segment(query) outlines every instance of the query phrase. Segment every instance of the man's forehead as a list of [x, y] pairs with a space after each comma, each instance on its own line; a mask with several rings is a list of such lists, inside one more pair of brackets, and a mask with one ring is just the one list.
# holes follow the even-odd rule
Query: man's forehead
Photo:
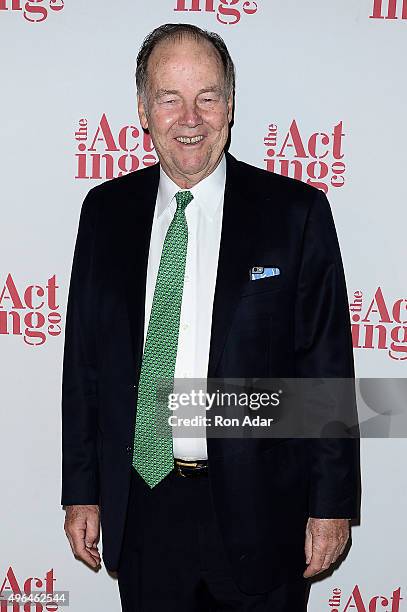
[[157, 43], [150, 55], [149, 64], [159, 64], [166, 63], [176, 56], [187, 54], [188, 58], [195, 54], [199, 60], [205, 57], [212, 58], [221, 63], [220, 57], [215, 47], [207, 40], [193, 37], [188, 35], [184, 35], [173, 39], [166, 39]]

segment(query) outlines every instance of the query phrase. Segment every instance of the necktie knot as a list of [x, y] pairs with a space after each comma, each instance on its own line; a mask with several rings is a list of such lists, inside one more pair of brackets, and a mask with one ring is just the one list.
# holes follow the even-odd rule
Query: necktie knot
[[193, 197], [194, 197], [190, 191], [186, 190], [187, 191], [180, 191], [175, 194], [175, 196], [177, 204], [177, 209], [181, 209], [182, 213], [183, 212], [188, 204], [192, 201]]

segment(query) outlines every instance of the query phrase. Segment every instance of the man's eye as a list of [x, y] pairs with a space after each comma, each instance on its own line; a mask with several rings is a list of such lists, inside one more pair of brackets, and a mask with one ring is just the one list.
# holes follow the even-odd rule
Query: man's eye
[[175, 98], [166, 98], [162, 97], [157, 100], [159, 104], [171, 105], [177, 102], [177, 99]]

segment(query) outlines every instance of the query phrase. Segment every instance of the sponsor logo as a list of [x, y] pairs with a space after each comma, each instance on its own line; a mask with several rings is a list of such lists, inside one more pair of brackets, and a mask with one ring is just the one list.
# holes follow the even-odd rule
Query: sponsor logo
[[268, 171], [274, 172], [303, 181], [322, 190], [326, 194], [330, 187], [339, 188], [344, 187], [346, 166], [344, 162], [343, 141], [345, 135], [343, 131], [343, 122], [341, 121], [330, 130], [326, 132], [319, 131], [309, 134], [301, 132], [298, 122], [294, 119], [288, 129], [281, 130], [274, 122], [268, 126], [268, 130], [263, 142], [266, 148], [265, 164]]
[[11, 565], [0, 582], [0, 612], [26, 612], [30, 611], [37, 612], [57, 612], [58, 608], [64, 610], [63, 606], [69, 606], [69, 593], [66, 591], [54, 591], [54, 585], [56, 579], [52, 568], [45, 573], [44, 577], [29, 576], [25, 579], [19, 581], [14, 571]]
[[240, 22], [242, 15], [254, 15], [258, 9], [258, 2], [251, 0], [176, 0], [176, 5], [173, 11], [180, 12], [195, 12], [214, 13], [218, 22], [224, 25], [234, 25]]
[[0, 284], [0, 336], [5, 335], [22, 336], [25, 343], [31, 346], [39, 346], [45, 343], [48, 336], [53, 337], [61, 335], [61, 315], [59, 311], [60, 306], [57, 304], [56, 291], [59, 287], [56, 283], [56, 274], [49, 278], [46, 285], [31, 284], [19, 291], [11, 274], [9, 273], [2, 287]]
[[20, 12], [26, 21], [33, 23], [39, 23], [46, 20], [50, 12], [59, 12], [63, 10], [65, 4], [63, 0], [37, 0], [23, 2], [22, 0], [0, 0], [0, 11]]
[[331, 612], [400, 612], [400, 601], [404, 599], [401, 595], [401, 587], [394, 590], [390, 597], [383, 595], [375, 595], [371, 597], [364, 595], [358, 585], [355, 586], [350, 594], [346, 594], [339, 588], [334, 588], [328, 602], [329, 610]]
[[76, 179], [110, 179], [154, 164], [158, 161], [151, 138], [148, 134], [144, 133], [141, 127], [130, 125], [124, 125], [117, 129], [113, 129], [106, 115], [104, 113], [96, 126], [91, 126], [86, 118], [80, 119], [74, 135], [77, 147], [76, 160]]
[[373, 6], [372, 13], [369, 18], [376, 19], [384, 19], [391, 20], [402, 19], [407, 20], [407, 0], [373, 0]]
[[362, 291], [354, 291], [353, 300], [349, 306], [351, 317], [353, 347], [360, 349], [373, 349], [386, 350], [389, 357], [394, 360], [407, 360], [407, 299], [401, 298], [392, 301], [385, 298], [382, 290], [379, 286], [373, 296], [364, 295]]

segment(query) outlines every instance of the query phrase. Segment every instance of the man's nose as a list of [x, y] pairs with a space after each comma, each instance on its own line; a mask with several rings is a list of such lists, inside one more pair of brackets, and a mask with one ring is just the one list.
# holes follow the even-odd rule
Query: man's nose
[[189, 127], [195, 127], [203, 123], [202, 118], [196, 103], [184, 103], [179, 121], [179, 125], [185, 125]]

